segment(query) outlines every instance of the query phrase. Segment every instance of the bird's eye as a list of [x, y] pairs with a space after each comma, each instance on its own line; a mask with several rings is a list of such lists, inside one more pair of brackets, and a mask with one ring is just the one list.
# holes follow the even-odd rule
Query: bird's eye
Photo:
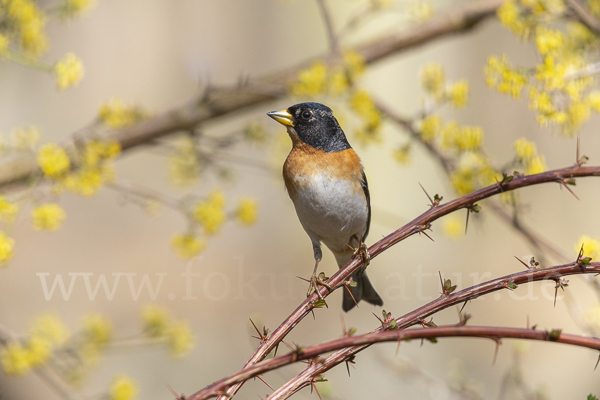
[[303, 119], [307, 120], [311, 118], [312, 114], [311, 112], [307, 110], [307, 111], [302, 112], [301, 116], [302, 116]]

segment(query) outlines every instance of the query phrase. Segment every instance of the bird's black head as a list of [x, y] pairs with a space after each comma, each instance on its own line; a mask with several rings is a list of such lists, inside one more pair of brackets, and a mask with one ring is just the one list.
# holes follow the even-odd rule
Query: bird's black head
[[297, 137], [301, 141], [317, 149], [327, 152], [336, 152], [351, 148], [346, 138], [344, 133], [329, 107], [319, 103], [309, 102], [294, 105], [285, 110], [270, 112], [266, 114], [280, 123], [288, 127], [288, 131], [293, 140]]

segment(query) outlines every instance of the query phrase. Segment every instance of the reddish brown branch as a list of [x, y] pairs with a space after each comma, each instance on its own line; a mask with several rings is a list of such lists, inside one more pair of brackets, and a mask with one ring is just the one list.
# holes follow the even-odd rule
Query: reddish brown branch
[[[312, 377], [321, 374], [372, 344], [378, 342], [405, 339], [457, 336], [467, 336], [500, 338], [505, 337], [541, 340], [550, 340], [547, 332], [528, 329], [484, 327], [459, 327], [455, 326], [405, 330], [409, 326], [419, 323], [427, 317], [444, 309], [492, 292], [506, 289], [509, 281], [517, 285], [537, 281], [552, 280], [561, 276], [596, 273], [600, 272], [600, 263], [595, 263], [582, 267], [574, 262], [570, 264], [541, 269], [531, 269], [492, 280], [439, 298], [395, 320], [399, 330], [387, 331], [379, 328], [366, 335], [346, 337], [310, 347], [257, 364], [241, 370], [237, 373], [216, 382], [189, 397], [188, 400], [197, 400], [206, 399], [222, 393], [230, 386], [255, 376], [293, 362], [311, 358], [330, 351], [339, 350], [325, 359], [313, 363], [298, 376], [273, 394], [270, 399], [284, 398], [283, 393], [289, 395], [310, 383]], [[554, 341], [587, 347], [600, 350], [600, 339], [561, 334], [559, 339]]]
[[[446, 203], [433, 207], [412, 221], [376, 243], [368, 249], [372, 259], [395, 244], [407, 238], [428, 228], [433, 221], [454, 211], [471, 206], [476, 202], [500, 193], [532, 185], [550, 182], [561, 182], [568, 178], [591, 176], [600, 176], [600, 167], [585, 167], [577, 165], [570, 167], [546, 172], [540, 174], [516, 177], [508, 183], [492, 185]], [[261, 343], [247, 363], [244, 368], [248, 367], [264, 359], [277, 345], [313, 308], [312, 304], [318, 299], [317, 293], [308, 298], [289, 316], [283, 322], [264, 343]], [[361, 267], [363, 258], [356, 258], [334, 274], [327, 282], [334, 290], [343, 285], [350, 275]], [[237, 384], [228, 389], [227, 395], [232, 396], [242, 384]], [[327, 288], [323, 287], [320, 291], [321, 297], [327, 297], [329, 293]]]

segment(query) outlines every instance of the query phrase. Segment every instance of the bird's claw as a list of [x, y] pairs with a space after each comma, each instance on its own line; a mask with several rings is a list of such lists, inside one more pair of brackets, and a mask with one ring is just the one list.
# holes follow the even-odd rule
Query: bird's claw
[[365, 270], [370, 263], [370, 254], [368, 250], [368, 248], [365, 243], [361, 242], [358, 247], [354, 249], [353, 258], [360, 254], [363, 259], [363, 264], [360, 269], [361, 274]]
[[326, 278], [324, 273], [320, 273], [318, 277], [315, 273], [312, 275], [309, 282], [309, 287], [307, 293], [308, 298], [313, 292], [316, 293], [320, 300], [325, 301], [319, 290], [319, 285], [324, 286], [330, 291], [332, 290], [331, 286], [326, 282]]

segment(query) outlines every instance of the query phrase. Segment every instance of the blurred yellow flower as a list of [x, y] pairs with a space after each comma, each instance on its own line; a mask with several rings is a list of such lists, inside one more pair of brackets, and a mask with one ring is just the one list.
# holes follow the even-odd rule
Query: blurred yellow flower
[[62, 11], [64, 16], [72, 17], [85, 11], [91, 8], [95, 5], [95, 0], [65, 0], [64, 6]]
[[19, 210], [19, 206], [15, 203], [10, 202], [4, 197], [0, 197], [0, 221], [4, 220], [9, 221], [13, 221], [15, 217]]
[[531, 142], [524, 138], [518, 138], [514, 144], [514, 148], [516, 155], [519, 160], [529, 160], [533, 158], [536, 154], [536, 147], [535, 143]]
[[290, 89], [290, 94], [294, 96], [315, 96], [324, 93], [327, 87], [327, 82], [328, 68], [325, 63], [318, 61], [312, 64], [309, 68], [300, 71], [296, 81], [292, 85]]
[[432, 142], [440, 130], [442, 126], [442, 119], [437, 115], [433, 114], [428, 116], [421, 121], [421, 128], [420, 126], [421, 137], [424, 142], [428, 143]]
[[7, 375], [20, 376], [25, 374], [30, 371], [31, 367], [29, 360], [28, 352], [19, 342], [9, 342], [6, 346], [0, 353], [0, 362], [4, 371]]
[[67, 53], [63, 58], [54, 65], [54, 70], [57, 80], [57, 87], [61, 90], [71, 87], [76, 86], [83, 77], [84, 69], [80, 59], [72, 53]]
[[98, 345], [103, 345], [110, 341], [112, 337], [113, 329], [112, 322], [106, 317], [100, 314], [94, 313], [90, 313], [83, 316], [82, 321], [83, 327], [81, 332], [86, 341]]
[[236, 217], [240, 224], [245, 225], [251, 225], [255, 223], [257, 218], [257, 211], [258, 205], [255, 199], [249, 198], [242, 198], [239, 202], [236, 211]]
[[581, 235], [577, 243], [575, 244], [574, 249], [576, 254], [578, 254], [583, 245], [583, 257], [589, 257], [596, 261], [600, 261], [600, 241], [587, 235]]
[[440, 64], [436, 63], [429, 63], [424, 66], [421, 71], [421, 82], [422, 86], [427, 93], [433, 96], [438, 99], [442, 97], [444, 92], [445, 78], [445, 73], [443, 68]]
[[409, 13], [412, 18], [418, 22], [423, 22], [427, 20], [432, 17], [435, 11], [434, 6], [430, 2], [421, 0], [416, 2], [411, 3]]
[[0, 263], [5, 263], [11, 259], [13, 254], [14, 240], [6, 235], [4, 232], [0, 231]]
[[29, 339], [26, 347], [27, 353], [28, 361], [31, 367], [36, 367], [41, 365], [47, 362], [50, 358], [52, 354], [52, 350], [53, 346], [49, 339], [43, 336], [35, 335]]
[[37, 155], [37, 161], [45, 176], [49, 178], [58, 178], [65, 174], [70, 169], [70, 160], [63, 148], [54, 143], [48, 143], [41, 147]]
[[225, 204], [226, 199], [223, 193], [219, 191], [212, 191], [206, 200], [197, 204], [193, 209], [192, 213], [194, 220], [203, 226], [206, 234], [213, 234], [217, 232], [225, 221], [226, 219], [226, 215], [223, 208]]
[[538, 155], [530, 159], [526, 164], [526, 169], [525, 174], [530, 175], [541, 173], [546, 171], [547, 167], [545, 163], [545, 159], [542, 155]]
[[65, 211], [56, 203], [49, 203], [37, 207], [32, 210], [31, 214], [33, 221], [34, 228], [37, 230], [44, 230], [53, 231], [59, 228], [66, 217]]
[[144, 332], [151, 337], [163, 337], [167, 332], [171, 323], [171, 317], [169, 311], [165, 308], [154, 305], [147, 305], [142, 310], [142, 320]]
[[110, 400], [132, 400], [136, 398], [138, 391], [138, 387], [137, 383], [130, 378], [124, 374], [114, 377], [109, 389]]
[[45, 314], [36, 318], [32, 323], [30, 330], [31, 335], [46, 339], [54, 346], [60, 346], [66, 341], [69, 336], [69, 333], [59, 317], [52, 314]]
[[463, 108], [467, 105], [469, 93], [469, 82], [465, 80], [461, 80], [451, 85], [448, 90], [448, 98], [452, 106], [459, 108]]
[[173, 321], [170, 325], [166, 333], [168, 347], [174, 356], [182, 356], [189, 352], [194, 347], [194, 336], [188, 323], [184, 321]]
[[1, 53], [7, 50], [9, 46], [10, 42], [10, 41], [5, 35], [1, 34], [0, 35], [0, 53]]
[[41, 137], [41, 133], [38, 127], [32, 126], [27, 127], [20, 127], [13, 130], [10, 134], [11, 141], [12, 147], [15, 151], [24, 152], [28, 152], [33, 150]]
[[171, 244], [178, 256], [183, 259], [188, 259], [192, 258], [197, 255], [205, 248], [206, 244], [202, 240], [191, 234], [180, 234], [174, 236], [171, 241]]
[[538, 50], [542, 55], [546, 55], [555, 52], [563, 46], [564, 41], [564, 37], [561, 31], [554, 29], [549, 29], [543, 26], [538, 26], [536, 32], [536, 43]]
[[147, 117], [147, 113], [137, 106], [126, 106], [119, 98], [115, 98], [101, 105], [98, 116], [99, 119], [110, 127], [114, 128], [128, 126], [133, 124]]
[[410, 159], [411, 151], [410, 145], [403, 145], [398, 148], [392, 151], [392, 155], [395, 161], [402, 165], [406, 165], [410, 163]]
[[457, 216], [451, 215], [443, 218], [442, 223], [442, 231], [445, 236], [451, 239], [458, 240], [464, 236], [464, 221]]

